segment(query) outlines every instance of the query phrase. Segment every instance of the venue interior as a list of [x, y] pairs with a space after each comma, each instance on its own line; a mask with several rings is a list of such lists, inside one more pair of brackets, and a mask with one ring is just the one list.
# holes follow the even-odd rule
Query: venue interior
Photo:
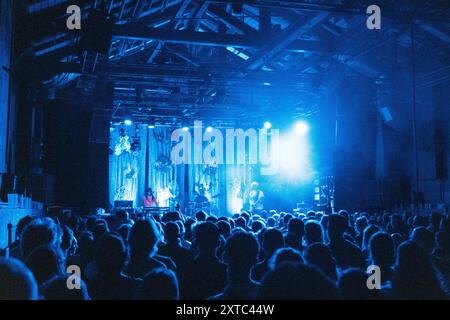
[[[450, 198], [450, 5], [448, 0], [373, 1], [359, 0], [72, 0], [0, 0], [0, 255], [20, 259], [33, 271], [32, 262], [13, 253], [23, 249], [27, 219], [50, 218], [71, 230], [81, 249], [83, 234], [92, 231], [94, 242], [102, 242], [97, 230], [113, 233], [115, 220], [125, 213], [131, 232], [140, 219], [155, 219], [163, 235], [171, 219], [184, 222], [179, 235], [189, 219], [201, 229], [202, 223], [221, 221], [255, 235], [262, 249], [263, 231], [275, 226], [289, 233], [288, 220], [297, 219], [306, 226], [310, 218], [323, 225], [323, 242], [332, 241], [326, 234], [334, 215], [342, 216], [356, 233], [348, 232], [365, 255], [364, 243], [357, 239], [357, 221], [363, 220], [390, 234], [402, 234], [405, 241], [413, 234], [415, 217], [429, 218], [434, 214], [448, 221]], [[179, 298], [205, 299], [221, 292], [205, 290], [204, 296], [189, 296], [185, 276], [176, 272], [179, 282]], [[398, 215], [409, 229], [403, 233], [388, 224]], [[292, 297], [262, 289], [257, 297], [281, 298]], [[266, 267], [270, 257], [260, 251], [257, 261]], [[101, 296], [86, 279], [90, 297]], [[123, 238], [124, 248], [131, 244], [131, 233]], [[307, 247], [308, 239], [300, 237], [299, 248]], [[298, 249], [306, 262], [306, 251]], [[46, 285], [41, 297], [50, 291]], [[179, 240], [195, 243], [194, 238]]]

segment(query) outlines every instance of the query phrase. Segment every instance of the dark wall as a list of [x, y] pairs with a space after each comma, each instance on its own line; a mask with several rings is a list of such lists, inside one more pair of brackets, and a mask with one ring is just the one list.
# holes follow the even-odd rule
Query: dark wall
[[92, 108], [87, 104], [74, 101], [50, 101], [46, 107], [45, 126], [45, 142], [44, 157], [45, 171], [55, 176], [55, 204], [65, 206], [76, 207], [85, 210], [97, 207], [105, 207], [107, 199], [108, 144], [89, 144], [89, 136], [92, 114]]
[[338, 108], [336, 117], [337, 121], [337, 130], [334, 153], [334, 172], [336, 183], [336, 206], [342, 208], [355, 209], [359, 209], [367, 206], [367, 192], [374, 192], [366, 189], [368, 182], [375, 180], [376, 162], [376, 130], [377, 118], [376, 95], [375, 86], [368, 80], [358, 83], [352, 82], [350, 83], [342, 82], [338, 88], [338, 93], [336, 103], [338, 103]]

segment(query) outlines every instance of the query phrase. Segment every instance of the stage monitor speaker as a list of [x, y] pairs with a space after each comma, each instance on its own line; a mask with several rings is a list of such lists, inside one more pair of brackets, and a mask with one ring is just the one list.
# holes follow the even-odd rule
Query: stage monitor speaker
[[132, 208], [133, 206], [133, 201], [127, 200], [118, 200], [114, 201], [114, 207], [117, 208]]

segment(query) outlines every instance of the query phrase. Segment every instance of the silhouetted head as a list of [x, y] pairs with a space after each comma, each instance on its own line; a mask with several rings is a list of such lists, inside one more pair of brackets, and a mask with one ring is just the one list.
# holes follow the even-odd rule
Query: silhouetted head
[[97, 250], [95, 259], [97, 267], [102, 274], [111, 276], [119, 274], [122, 270], [126, 260], [127, 256], [125, 247], [121, 237], [119, 235], [112, 233], [106, 233], [100, 240], [97, 246]]
[[332, 241], [343, 237], [343, 235], [346, 230], [348, 226], [347, 219], [343, 216], [339, 214], [332, 214], [329, 216], [329, 220], [327, 230], [328, 238]]
[[116, 219], [120, 222], [124, 222], [128, 220], [129, 219], [129, 215], [127, 211], [125, 210], [120, 210], [115, 213], [115, 215]]
[[16, 231], [15, 236], [16, 240], [20, 240], [21, 235], [25, 227], [32, 222], [35, 218], [35, 217], [28, 215], [20, 219], [16, 227]]
[[38, 300], [38, 286], [33, 274], [23, 262], [13, 258], [0, 258], [0, 300]]
[[283, 226], [287, 227], [289, 223], [289, 222], [293, 217], [293, 215], [288, 213], [284, 215], [283, 220]]
[[203, 211], [199, 211], [197, 212], [196, 212], [195, 216], [197, 220], [197, 221], [202, 222], [206, 221], [206, 213]]
[[199, 250], [201, 254], [215, 254], [216, 249], [219, 245], [220, 234], [219, 229], [214, 223], [208, 222], [204, 222], [195, 226], [194, 232], [195, 236], [195, 243]]
[[218, 219], [216, 216], [211, 215], [207, 217], [206, 220], [206, 221], [210, 222], [215, 223], [219, 220]]
[[177, 224], [174, 222], [168, 222], [164, 227], [164, 236], [167, 243], [176, 243], [179, 241], [180, 235], [180, 230], [178, 224]]
[[31, 252], [26, 260], [26, 264], [28, 268], [32, 271], [35, 278], [39, 286], [40, 285], [51, 278], [56, 275], [60, 275], [64, 273], [65, 263], [63, 254], [60, 248], [55, 246], [47, 245], [42, 246], [38, 247]]
[[391, 225], [394, 227], [400, 227], [402, 224], [403, 219], [402, 215], [398, 214], [393, 214], [390, 216], [391, 220]]
[[316, 242], [323, 242], [323, 230], [321, 225], [317, 222], [313, 220], [310, 220], [305, 223], [305, 231], [304, 238], [307, 244], [312, 244]]
[[303, 236], [305, 231], [304, 228], [304, 223], [301, 219], [297, 218], [292, 218], [294, 219], [290, 219], [288, 223], [288, 231], [298, 235], [301, 239]]
[[383, 298], [379, 290], [374, 289], [372, 290], [368, 288], [367, 284], [368, 274], [362, 270], [357, 268], [349, 268], [344, 271], [340, 276], [338, 282], [338, 287], [341, 294], [342, 298], [352, 300], [366, 300], [381, 299]]
[[89, 296], [86, 284], [82, 279], [77, 279], [77, 285], [79, 285], [79, 288], [76, 287], [70, 290], [67, 283], [72, 283], [73, 279], [69, 279], [69, 275], [60, 275], [52, 278], [44, 283], [40, 291], [44, 300], [89, 300]]
[[378, 233], [376, 232], [380, 231], [379, 227], [373, 224], [369, 224], [364, 230], [363, 235], [363, 241], [362, 248], [363, 250], [368, 249], [369, 241], [373, 234]]
[[60, 247], [61, 243], [62, 233], [60, 228], [52, 219], [48, 218], [38, 218], [29, 223], [24, 229], [21, 236], [20, 242], [21, 254], [24, 259], [36, 248], [43, 245], [50, 245]]
[[192, 218], [188, 217], [185, 221], [184, 223], [185, 235], [185, 239], [189, 241], [191, 241], [193, 237], [193, 226], [196, 222], [196, 220]]
[[258, 299], [263, 300], [300, 300], [323, 299], [338, 299], [339, 295], [337, 289], [334, 284], [317, 269], [300, 263], [294, 264], [283, 264], [278, 268], [268, 273], [265, 277], [260, 288], [258, 295]]
[[298, 250], [302, 250], [301, 243], [302, 238], [297, 235], [297, 234], [290, 232], [289, 232], [285, 234], [284, 237], [285, 246], [293, 248]]
[[109, 232], [109, 229], [107, 221], [103, 219], [98, 219], [95, 223], [92, 231], [95, 243], [96, 242], [98, 242], [101, 237], [105, 234]]
[[259, 246], [257, 241], [253, 234], [246, 232], [237, 232], [230, 236], [226, 242], [225, 246], [224, 257], [224, 262], [229, 266], [230, 270], [239, 271], [247, 271], [256, 264], [259, 250]]
[[342, 216], [348, 221], [349, 221], [350, 217], [350, 215], [348, 211], [344, 209], [340, 210], [339, 210], [338, 214]]
[[133, 255], [147, 255], [155, 253], [157, 243], [160, 241], [161, 236], [158, 228], [155, 223], [152, 219], [144, 219], [138, 221], [134, 224], [130, 230], [129, 238], [128, 240], [132, 256]]
[[171, 270], [163, 268], [156, 268], [147, 273], [142, 281], [141, 285], [137, 291], [136, 298], [140, 300], [178, 300], [179, 296], [178, 281], [176, 276]]
[[263, 247], [265, 254], [266, 258], [270, 258], [276, 250], [283, 247], [284, 245], [284, 239], [282, 234], [279, 230], [274, 228], [270, 228], [265, 231], [263, 237]]
[[216, 224], [219, 229], [221, 235], [226, 239], [228, 238], [231, 232], [231, 227], [228, 221], [223, 220], [219, 220]]
[[392, 286], [399, 298], [416, 299], [441, 299], [445, 297], [442, 289], [437, 279], [436, 274], [431, 262], [430, 256], [424, 249], [414, 242], [410, 240], [402, 243], [398, 249], [397, 262], [395, 268], [395, 273], [392, 282]]
[[256, 233], [263, 228], [264, 228], [264, 223], [260, 220], [255, 220], [257, 221], [253, 221], [251, 225], [251, 228], [254, 233]]
[[60, 226], [62, 233], [61, 248], [63, 252], [65, 257], [74, 253], [75, 253], [76, 248], [77, 244], [77, 241], [73, 233], [73, 232], [68, 226], [64, 225], [60, 225]]
[[240, 216], [245, 219], [245, 224], [248, 225], [250, 220], [250, 216], [249, 213], [245, 212], [242, 212]]
[[246, 222], [245, 218], [241, 217], [240, 217], [235, 220], [235, 226], [238, 227], [245, 229], [247, 228]]
[[357, 234], [362, 234], [365, 228], [367, 227], [368, 221], [366, 217], [360, 217], [356, 219], [355, 223], [356, 231], [359, 233]]
[[431, 253], [433, 249], [434, 245], [434, 239], [435, 237], [433, 232], [428, 229], [424, 227], [417, 227], [412, 231], [411, 236], [411, 240], [412, 240], [422, 247], [427, 253]]
[[304, 261], [302, 256], [300, 252], [292, 248], [280, 248], [273, 254], [270, 260], [269, 264], [272, 270], [277, 268], [281, 266], [282, 264], [287, 263], [303, 263]]
[[398, 233], [395, 233], [391, 235], [391, 237], [393, 240], [395, 250], [397, 249], [400, 244], [404, 241], [404, 239], [402, 235]]
[[328, 246], [322, 243], [317, 242], [308, 246], [305, 251], [305, 258], [308, 263], [315, 266], [320, 269], [323, 273], [331, 279], [335, 281], [337, 277], [336, 266], [336, 262]]
[[269, 217], [267, 220], [267, 227], [274, 227], [276, 222], [274, 218], [273, 217]]
[[130, 232], [132, 225], [127, 223], [128, 224], [123, 224], [118, 227], [117, 232], [122, 238], [123, 241], [125, 245], [128, 243], [129, 232]]
[[370, 238], [369, 243], [370, 256], [374, 264], [384, 267], [389, 267], [393, 265], [395, 261], [395, 252], [394, 243], [391, 236], [389, 234], [382, 232], [377, 232]]

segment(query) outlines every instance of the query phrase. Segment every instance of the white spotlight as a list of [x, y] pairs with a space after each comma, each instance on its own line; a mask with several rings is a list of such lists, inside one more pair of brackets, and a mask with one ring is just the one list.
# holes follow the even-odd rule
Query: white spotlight
[[187, 127], [183, 127], [182, 129], [183, 131], [187, 131], [190, 129]]
[[270, 129], [272, 125], [270, 122], [266, 122], [265, 121], [264, 126], [266, 129]]
[[295, 127], [295, 131], [299, 134], [306, 134], [309, 130], [309, 126], [306, 122], [302, 121], [300, 121], [296, 123]]
[[128, 119], [126, 119], [125, 121], [124, 119], [124, 124], [128, 126], [131, 125], [132, 125], [132, 120]]
[[206, 128], [207, 133], [208, 132], [210, 132], [214, 129], [210, 126]]

